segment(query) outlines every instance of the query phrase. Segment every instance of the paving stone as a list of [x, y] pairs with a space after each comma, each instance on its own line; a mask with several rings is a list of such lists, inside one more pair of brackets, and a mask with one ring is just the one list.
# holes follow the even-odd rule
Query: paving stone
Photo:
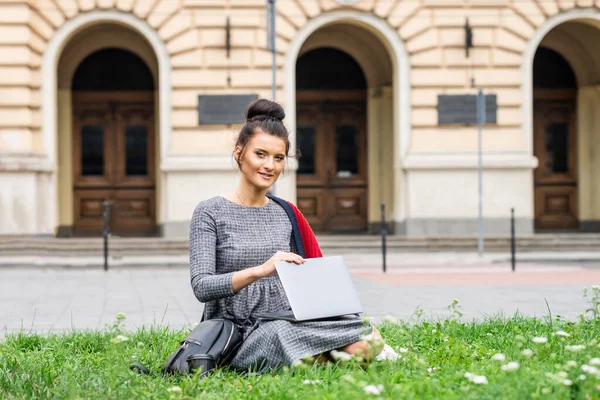
[[[477, 259], [450, 255], [411, 255], [403, 259], [394, 255], [387, 274], [380, 273], [377, 255], [362, 255], [350, 259], [353, 278], [367, 314], [378, 321], [387, 314], [409, 320], [417, 307], [423, 308], [423, 317], [432, 319], [449, 317], [450, 313], [447, 308], [454, 298], [458, 299], [465, 319], [479, 319], [499, 314], [509, 318], [518, 311], [525, 316], [545, 317], [548, 313], [546, 299], [550, 306], [552, 314], [575, 320], [588, 307], [581, 290], [585, 287], [600, 283], [600, 269], [598, 263], [541, 264], [537, 262], [521, 266], [517, 273], [509, 273], [506, 265], [476, 263]], [[36, 332], [63, 331], [73, 329], [100, 329], [115, 322], [117, 312], [125, 312], [127, 317], [124, 323], [127, 329], [156, 324], [177, 329], [199, 322], [203, 308], [191, 291], [188, 268], [136, 268], [105, 271], [88, 269], [46, 269], [26, 267], [26, 271], [13, 268], [0, 269], [0, 335], [7, 331], [33, 328]]]

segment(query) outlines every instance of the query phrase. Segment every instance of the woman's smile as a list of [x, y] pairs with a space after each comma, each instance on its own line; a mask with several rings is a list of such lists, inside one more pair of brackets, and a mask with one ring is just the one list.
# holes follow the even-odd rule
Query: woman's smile
[[267, 180], [271, 180], [273, 178], [273, 174], [263, 173], [265, 172], [259, 172], [260, 177], [261, 176]]

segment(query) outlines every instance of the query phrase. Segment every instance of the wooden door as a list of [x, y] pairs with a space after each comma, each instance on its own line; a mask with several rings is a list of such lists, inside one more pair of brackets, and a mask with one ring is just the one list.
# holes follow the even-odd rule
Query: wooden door
[[116, 94], [73, 93], [73, 156], [74, 174], [73, 178], [74, 204], [74, 234], [82, 236], [102, 234], [103, 225], [103, 201], [108, 200], [112, 206], [110, 223], [111, 233], [121, 236], [144, 236], [156, 234], [155, 209], [155, 149], [153, 113], [153, 97], [151, 93], [120, 93]]
[[297, 108], [297, 144], [301, 154], [297, 179], [297, 189], [298, 205], [315, 231], [326, 232], [363, 232], [368, 229], [367, 210], [367, 159], [366, 104], [360, 95], [358, 100], [346, 99], [337, 98], [320, 101], [310, 98], [306, 102], [299, 101]]
[[567, 91], [537, 91], [534, 108], [534, 153], [538, 160], [539, 164], [534, 174], [535, 216], [535, 226], [537, 230], [569, 230], [578, 228], [577, 167], [576, 121], [574, 93]]

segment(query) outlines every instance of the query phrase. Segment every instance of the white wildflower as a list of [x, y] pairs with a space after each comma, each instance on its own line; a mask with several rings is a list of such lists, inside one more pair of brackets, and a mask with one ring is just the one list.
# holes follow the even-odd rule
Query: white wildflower
[[316, 385], [321, 383], [321, 381], [319, 380], [304, 380], [303, 383], [305, 385]]
[[585, 347], [584, 345], [568, 345], [564, 347], [566, 350], [574, 352], [578, 352], [586, 348]]
[[586, 379], [586, 375], [582, 374], [580, 375], [579, 375], [577, 379], [580, 380], [584, 380]]
[[545, 343], [549, 342], [548, 341], [547, 337], [533, 337], [532, 340], [535, 343], [541, 344]]
[[176, 386], [173, 386], [169, 388], [168, 387], [167, 391], [173, 393], [181, 393], [182, 389], [180, 387]]
[[111, 343], [116, 344], [118, 344], [124, 342], [129, 341], [129, 339], [127, 336], [121, 335], [119, 335], [111, 339]]
[[348, 361], [352, 359], [352, 355], [346, 352], [342, 351], [332, 350], [330, 353], [333, 359], [337, 361]]
[[408, 349], [404, 348], [399, 348], [398, 351], [400, 353], [407, 353], [408, 351]]
[[589, 365], [600, 365], [600, 358], [592, 358], [591, 360], [590, 358]]
[[476, 384], [488, 384], [488, 381], [486, 377], [485, 376], [477, 375], [468, 372], [463, 375], [468, 379], [468, 380]]
[[489, 332], [485, 335], [488, 336], [493, 336], [491, 332], [490, 334]]
[[584, 365], [581, 366], [581, 370], [585, 372], [593, 375], [600, 376], [600, 370], [594, 366], [592, 366], [584, 364]]
[[504, 361], [506, 360], [506, 356], [505, 355], [501, 353], [497, 353], [492, 356], [492, 360], [497, 361]]
[[384, 389], [383, 385], [368, 385], [363, 388], [364, 392], [367, 393], [375, 395], [380, 395], [381, 393]]
[[431, 367], [427, 368], [427, 371], [430, 373], [438, 369], [437, 367]]
[[435, 329], [434, 329], [432, 330], [432, 334], [434, 334], [438, 331]]
[[523, 351], [522, 349], [521, 355], [527, 358], [529, 358], [533, 356], [533, 351], [530, 349], [524, 349]]
[[542, 388], [541, 391], [542, 394], [546, 394], [546, 395], [551, 393], [551, 389], [549, 388]]
[[570, 334], [566, 333], [568, 332], [562, 331], [558, 331], [553, 333], [553, 336], [570, 337]]
[[398, 318], [395, 317], [391, 315], [387, 315], [383, 317], [382, 316], [382, 321], [385, 322], [387, 322], [393, 324], [398, 324]]
[[116, 314], [115, 318], [120, 321], [121, 320], [125, 319], [126, 318], [126, 314], [124, 312], [120, 312]]
[[505, 365], [504, 365], [500, 368], [504, 371], [514, 371], [519, 369], [520, 368], [520, 364], [517, 362], [510, 362]]
[[600, 290], [600, 285], [592, 285], [592, 289], [595, 290]]
[[564, 378], [563, 379], [568, 377], [568, 373], [565, 371], [560, 371], [556, 373], [556, 376], [560, 378]]
[[565, 379], [562, 383], [567, 386], [570, 386], [574, 383], [569, 379]]
[[387, 344], [384, 344], [384, 346], [382, 350], [376, 358], [377, 361], [382, 361], [386, 360], [395, 361], [399, 358], [400, 358], [400, 355], [394, 351], [392, 347]]
[[351, 375], [347, 374], [343, 376], [342, 375], [341, 379], [350, 383], [355, 383], [356, 381], [354, 377]]
[[573, 360], [568, 360], [570, 361], [567, 361], [566, 365], [569, 367], [577, 367], [577, 362]]

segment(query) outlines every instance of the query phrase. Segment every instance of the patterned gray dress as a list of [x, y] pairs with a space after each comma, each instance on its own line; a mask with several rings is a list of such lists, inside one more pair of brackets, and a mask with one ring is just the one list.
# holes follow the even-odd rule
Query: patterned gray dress
[[278, 275], [260, 279], [235, 294], [232, 288], [232, 275], [238, 271], [263, 264], [278, 251], [294, 251], [291, 223], [282, 207], [273, 201], [262, 207], [250, 207], [239, 205], [222, 197], [215, 197], [198, 203], [192, 218], [190, 236], [190, 259], [191, 285], [197, 299], [205, 304], [203, 319], [227, 317], [245, 321], [245, 340], [231, 364], [235, 369], [263, 371], [289, 365], [307, 355], [315, 355], [359, 341], [361, 336], [372, 331], [372, 327], [364, 325], [359, 316], [347, 316], [329, 321], [315, 321], [296, 323], [281, 320], [269, 321], [256, 319], [255, 314], [291, 309]]

